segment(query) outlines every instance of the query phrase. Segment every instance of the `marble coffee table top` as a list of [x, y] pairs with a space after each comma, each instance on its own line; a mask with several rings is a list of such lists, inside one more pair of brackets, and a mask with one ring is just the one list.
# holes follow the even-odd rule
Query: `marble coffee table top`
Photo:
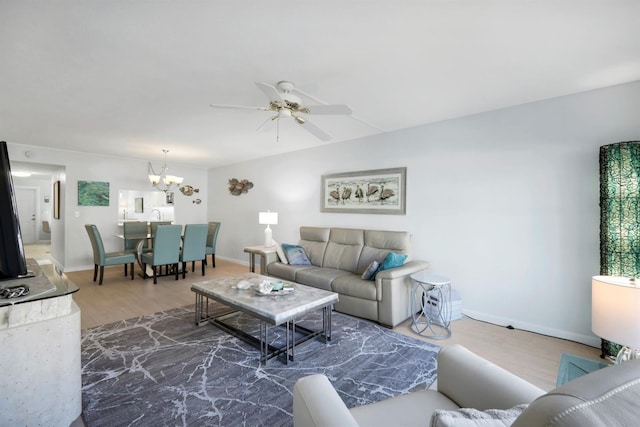
[[[295, 291], [288, 293], [275, 293], [271, 295], [261, 295], [257, 292], [258, 284], [264, 280], [271, 281], [278, 281], [280, 280], [253, 273], [213, 279], [192, 284], [191, 290], [213, 299], [224, 304], [248, 313], [272, 324], [279, 325], [297, 318], [305, 314], [321, 309], [338, 301], [338, 294], [336, 293], [286, 281], [283, 281], [286, 287], [293, 287]], [[236, 285], [242, 280], [249, 281], [254, 285], [248, 289], [237, 289]]]

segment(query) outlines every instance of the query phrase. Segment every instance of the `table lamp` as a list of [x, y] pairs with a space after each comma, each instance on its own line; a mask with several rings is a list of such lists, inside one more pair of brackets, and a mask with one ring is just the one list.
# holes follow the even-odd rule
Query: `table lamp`
[[593, 276], [592, 281], [592, 329], [595, 334], [604, 339], [623, 345], [616, 358], [616, 364], [627, 360], [640, 358], [640, 309], [640, 289], [634, 278], [629, 278], [613, 276]]
[[265, 241], [264, 245], [267, 247], [273, 246], [272, 231], [270, 228], [270, 225], [278, 225], [278, 212], [272, 212], [268, 211], [266, 212], [259, 212], [259, 224], [266, 224], [267, 226], [264, 232], [265, 234]]

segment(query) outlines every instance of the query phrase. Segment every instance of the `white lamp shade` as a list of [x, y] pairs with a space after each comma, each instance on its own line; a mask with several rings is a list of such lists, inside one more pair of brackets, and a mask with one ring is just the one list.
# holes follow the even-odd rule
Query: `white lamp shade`
[[276, 212], [272, 212], [268, 211], [266, 212], [259, 212], [259, 224], [273, 225], [277, 225], [278, 223], [278, 213]]
[[610, 276], [593, 276], [592, 281], [592, 331], [600, 337], [613, 342], [636, 349], [640, 349], [640, 287], [630, 282], [629, 278]]

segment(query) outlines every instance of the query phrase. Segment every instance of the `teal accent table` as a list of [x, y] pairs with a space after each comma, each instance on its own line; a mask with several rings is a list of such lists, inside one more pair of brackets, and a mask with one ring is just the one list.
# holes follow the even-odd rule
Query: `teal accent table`
[[561, 359], [556, 386], [559, 386], [579, 377], [603, 368], [610, 366], [608, 363], [603, 362], [565, 353], [563, 353]]

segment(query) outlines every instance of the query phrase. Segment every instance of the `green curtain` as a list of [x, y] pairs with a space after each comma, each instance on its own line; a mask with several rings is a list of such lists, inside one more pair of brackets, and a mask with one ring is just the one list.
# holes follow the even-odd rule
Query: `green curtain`
[[[629, 141], [601, 146], [600, 149], [600, 270], [600, 274], [607, 275], [630, 277], [640, 277], [640, 141]], [[617, 344], [602, 340], [602, 346], [603, 356], [615, 356], [621, 347]]]

